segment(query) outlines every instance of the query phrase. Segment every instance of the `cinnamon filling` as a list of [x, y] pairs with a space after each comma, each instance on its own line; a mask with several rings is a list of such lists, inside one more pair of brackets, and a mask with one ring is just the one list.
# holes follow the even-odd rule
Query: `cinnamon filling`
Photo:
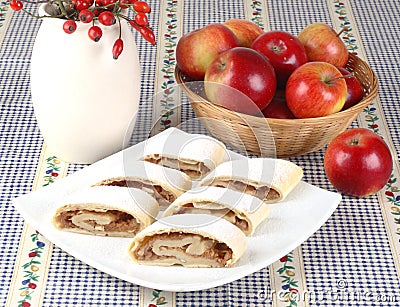
[[232, 250], [224, 243], [218, 242], [210, 238], [206, 238], [196, 234], [188, 234], [180, 232], [172, 232], [170, 233], [156, 234], [150, 237], [146, 237], [141, 243], [140, 247], [134, 251], [134, 255], [139, 262], [148, 262], [163, 263], [171, 265], [176, 264], [186, 266], [209, 267], [222, 267], [226, 266], [228, 261], [232, 258]]
[[105, 233], [103, 232], [112, 233], [129, 233], [136, 234], [140, 229], [140, 225], [134, 217], [127, 213], [116, 210], [109, 210], [105, 212], [101, 211], [79, 210], [62, 212], [58, 217], [58, 221], [61, 225], [62, 228], [67, 229], [80, 228], [95, 233]]
[[160, 206], [167, 206], [175, 200], [176, 196], [159, 185], [154, 185], [149, 182], [137, 181], [138, 180], [115, 179], [108, 179], [110, 180], [105, 180], [95, 185], [98, 186], [114, 186], [134, 188], [140, 189], [146, 192], [156, 199]]
[[183, 161], [176, 159], [161, 156], [160, 154], [152, 154], [144, 157], [144, 161], [145, 161], [181, 171], [188, 175], [191, 179], [199, 179], [211, 171], [203, 162], [197, 162]]
[[230, 180], [216, 179], [208, 185], [212, 186], [226, 188], [227, 188], [248, 194], [256, 197], [262, 200], [271, 201], [275, 200], [280, 198], [280, 194], [274, 189], [267, 186], [262, 186], [256, 187], [252, 185], [236, 180]]

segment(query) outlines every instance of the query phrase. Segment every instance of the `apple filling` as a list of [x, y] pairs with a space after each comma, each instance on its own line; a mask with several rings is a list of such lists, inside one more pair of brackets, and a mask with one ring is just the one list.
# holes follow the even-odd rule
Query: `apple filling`
[[262, 186], [256, 187], [247, 183], [240, 181], [236, 180], [222, 179], [215, 179], [208, 185], [218, 187], [227, 188], [241, 192], [243, 192], [250, 195], [266, 201], [272, 201], [280, 199], [280, 194], [274, 189], [267, 186]]
[[97, 186], [116, 186], [134, 188], [140, 189], [146, 192], [156, 199], [160, 206], [167, 206], [175, 200], [176, 196], [159, 185], [153, 184], [148, 181], [140, 181], [129, 179], [125, 179], [114, 178], [110, 179], [104, 180], [95, 185]]
[[141, 245], [134, 251], [135, 257], [139, 263], [145, 264], [164, 265], [180, 265], [190, 267], [223, 267], [227, 266], [228, 261], [232, 259], [232, 250], [224, 243], [220, 243], [215, 240], [198, 235], [179, 232], [171, 232], [169, 233], [157, 234], [144, 238], [139, 244]]
[[[176, 208], [172, 214], [207, 214], [223, 218], [228, 221], [232, 224], [236, 226], [244, 232], [246, 233], [249, 228], [248, 222], [245, 220], [237, 216], [234, 211], [227, 208], [221, 208], [223, 207], [218, 208], [215, 204], [212, 204], [205, 202], [197, 203], [189, 203], [182, 206]], [[212, 208], [209, 206], [211, 204]]]
[[101, 211], [85, 210], [73, 210], [62, 212], [57, 218], [57, 223], [60, 224], [62, 229], [82, 229], [90, 232], [94, 234], [109, 236], [120, 236], [122, 233], [125, 237], [128, 235], [132, 237], [140, 230], [140, 225], [132, 215], [116, 210]]
[[168, 157], [164, 157], [158, 154], [151, 154], [153, 155], [148, 155], [144, 157], [144, 161], [145, 161], [181, 171], [188, 175], [192, 179], [196, 180], [201, 178], [205, 175], [211, 171], [203, 162], [189, 161], [184, 161]]

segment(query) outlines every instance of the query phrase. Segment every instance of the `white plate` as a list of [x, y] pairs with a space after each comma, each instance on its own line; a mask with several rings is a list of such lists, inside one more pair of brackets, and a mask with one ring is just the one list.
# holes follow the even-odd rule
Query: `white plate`
[[[168, 291], [195, 291], [219, 286], [236, 280], [253, 273], [271, 264], [290, 252], [306, 240], [324, 224], [334, 211], [342, 199], [339, 194], [324, 190], [301, 181], [293, 192], [289, 195], [285, 201], [271, 206], [270, 215], [258, 228], [254, 234], [249, 239], [249, 247], [238, 263], [231, 268], [186, 268], [178, 266], [170, 267], [145, 266], [136, 264], [129, 260], [127, 253], [127, 247], [132, 239], [126, 238], [116, 238], [92, 236], [76, 234], [55, 230], [50, 222], [52, 214], [58, 205], [57, 201], [66, 195], [93, 182], [93, 178], [98, 178], [98, 174], [110, 167], [122, 167], [124, 158], [139, 159], [143, 152], [144, 142], [136, 145], [89, 166], [51, 185], [15, 199], [13, 203], [15, 207], [29, 224], [60, 248], [89, 265], [118, 278], [143, 286]], [[242, 157], [229, 151], [230, 158], [234, 159]]]

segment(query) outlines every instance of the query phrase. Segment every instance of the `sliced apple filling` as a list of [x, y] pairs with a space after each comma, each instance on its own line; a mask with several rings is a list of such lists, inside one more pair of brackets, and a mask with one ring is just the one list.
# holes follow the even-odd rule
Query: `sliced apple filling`
[[95, 186], [113, 186], [134, 188], [139, 189], [149, 194], [156, 199], [160, 206], [167, 206], [175, 200], [176, 196], [172, 193], [168, 191], [161, 186], [153, 183], [149, 181], [141, 180], [142, 181], [128, 179], [116, 178], [112, 178], [110, 179], [104, 180], [96, 184]]
[[186, 160], [184, 161], [174, 158], [162, 156], [159, 154], [152, 154], [144, 157], [144, 161], [145, 161], [181, 171], [188, 175], [191, 179], [196, 180], [201, 178], [207, 174], [211, 171], [203, 162]]
[[116, 210], [101, 211], [85, 210], [73, 210], [71, 211], [65, 211], [58, 215], [55, 222], [60, 225], [61, 228], [71, 230], [75, 229], [85, 230], [91, 233], [108, 236], [121, 236], [121, 234], [132, 237], [140, 230], [140, 225], [134, 217], [127, 213]]
[[255, 186], [238, 180], [222, 179], [214, 179], [208, 186], [212, 186], [224, 188], [228, 188], [236, 191], [245, 193], [258, 198], [262, 200], [269, 201], [280, 200], [281, 196], [279, 192], [272, 188], [267, 186]]
[[190, 234], [179, 232], [173, 232], [166, 234], [157, 234], [150, 237], [146, 237], [139, 243], [140, 247], [135, 250], [134, 256], [140, 264], [151, 264], [155, 263], [158, 265], [180, 265], [188, 267], [225, 267], [232, 258], [232, 250], [224, 243], [220, 243], [215, 240], [195, 234]]
[[177, 208], [169, 214], [207, 214], [223, 218], [232, 224], [236, 226], [244, 232], [247, 233], [249, 229], [248, 222], [244, 219], [240, 218], [235, 212], [229, 209], [222, 206], [216, 206], [216, 204], [205, 202], [198, 202], [196, 203], [189, 203], [179, 207], [175, 207]]

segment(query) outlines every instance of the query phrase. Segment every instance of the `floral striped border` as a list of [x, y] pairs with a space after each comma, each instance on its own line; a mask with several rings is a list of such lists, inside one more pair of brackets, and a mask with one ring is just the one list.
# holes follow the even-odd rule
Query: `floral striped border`
[[[177, 42], [184, 32], [182, 27], [184, 0], [166, 0], [160, 2], [160, 10], [159, 33], [156, 74], [154, 91], [155, 95], [154, 100], [152, 121], [153, 125], [151, 134], [154, 135], [170, 127], [177, 126], [180, 122], [180, 109], [179, 105], [181, 96], [181, 90], [176, 85], [174, 74], [176, 63], [175, 53]], [[175, 306], [175, 294], [172, 292], [140, 287], [140, 307], [152, 307], [161, 306], [170, 307]]]
[[[20, 307], [41, 306], [46, 287], [47, 275], [53, 247], [53, 244], [50, 242], [34, 229], [25, 223], [21, 237], [13, 275], [7, 300], [6, 307]], [[41, 154], [32, 190], [49, 185], [59, 178], [64, 177], [68, 168], [68, 164], [56, 158], [48, 149], [44, 144]]]
[[152, 136], [170, 127], [177, 126], [180, 121], [180, 109], [179, 105], [181, 94], [180, 88], [176, 86], [176, 82], [174, 76], [174, 72], [176, 64], [175, 51], [178, 41], [182, 34], [183, 1], [173, 0], [161, 1], [159, 34], [157, 62], [155, 85], [155, 94], [153, 108], [153, 121]]
[[[306, 290], [306, 281], [304, 273], [304, 266], [301, 248], [301, 245], [293, 251], [283, 257], [278, 261], [270, 265], [270, 276], [271, 288], [275, 293], [286, 294], [278, 298], [277, 295], [273, 295], [272, 300], [272, 306], [277, 307], [282, 306], [289, 307], [297, 306], [299, 307], [308, 306], [308, 302], [303, 300], [303, 301], [297, 299], [295, 294]], [[247, 19], [255, 23], [266, 31], [270, 31], [270, 25], [266, 1], [256, 0], [245, 0], [245, 15]]]
[[0, 47], [1, 45], [3, 40], [10, 21], [13, 14], [13, 10], [10, 9], [8, 3], [5, 1], [0, 1]]
[[[397, 273], [400, 279], [400, 190], [399, 186], [400, 170], [396, 153], [387, 125], [384, 114], [378, 97], [375, 101], [374, 101], [366, 108], [362, 112], [357, 119], [360, 127], [367, 128], [381, 136], [391, 148], [394, 159], [393, 171], [389, 180], [385, 187], [378, 193], [379, 201], [381, 205], [382, 214], [384, 219], [388, 237], [392, 251]], [[362, 60], [367, 61], [365, 50], [363, 50], [360, 36], [358, 32], [354, 17], [352, 13], [350, 1], [346, 0], [328, 0], [328, 2], [335, 29], [340, 29], [347, 28], [344, 40], [350, 51], [356, 53]]]

